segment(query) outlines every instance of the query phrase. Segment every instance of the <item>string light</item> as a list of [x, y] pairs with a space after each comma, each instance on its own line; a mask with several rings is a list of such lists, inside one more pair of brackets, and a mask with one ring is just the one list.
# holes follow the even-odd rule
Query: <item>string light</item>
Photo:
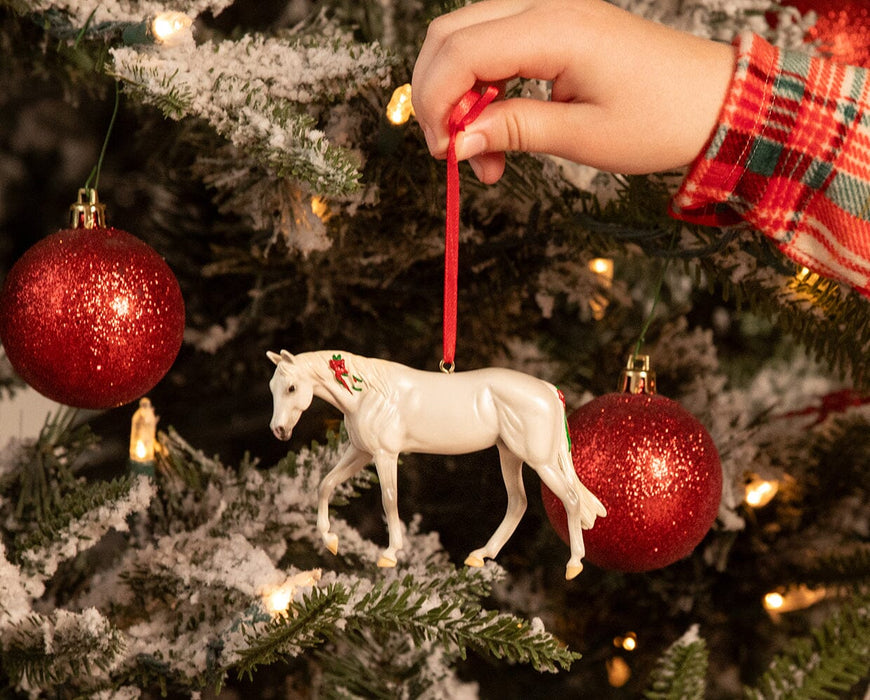
[[275, 617], [287, 615], [289, 611], [297, 589], [303, 587], [309, 588], [317, 584], [321, 577], [321, 569], [313, 569], [300, 572], [290, 577], [279, 586], [270, 586], [262, 591], [261, 596], [264, 606], [269, 614]]
[[615, 647], [621, 648], [627, 651], [634, 651], [637, 647], [637, 636], [635, 632], [629, 631], [623, 636], [618, 636], [614, 638], [613, 643]]
[[151, 30], [155, 40], [159, 43], [166, 44], [173, 44], [185, 36], [185, 30], [189, 29], [193, 22], [191, 18], [182, 12], [170, 11], [165, 11], [155, 16], [151, 24]]
[[621, 656], [615, 656], [606, 660], [605, 664], [608, 678], [608, 683], [613, 687], [617, 688], [621, 687], [627, 683], [631, 676], [631, 670], [627, 662]]
[[411, 97], [411, 84], [405, 84], [395, 89], [389, 102], [386, 111], [387, 117], [392, 124], [397, 125], [401, 125], [406, 123], [414, 113]]
[[613, 273], [613, 260], [608, 258], [595, 258], [589, 261], [588, 266], [591, 271], [603, 276], [612, 281]]
[[287, 613], [295, 591], [295, 586], [282, 586], [272, 591], [264, 596], [264, 603], [269, 613], [274, 616], [282, 615]]
[[606, 258], [593, 258], [588, 263], [588, 269], [600, 277], [601, 292], [597, 292], [589, 301], [589, 305], [595, 320], [601, 320], [604, 316], [605, 310], [609, 304], [609, 300], [604, 292], [609, 292], [612, 287], [612, 283], [614, 272], [614, 263], [612, 259]]
[[768, 504], [775, 496], [779, 489], [779, 482], [775, 480], [765, 480], [757, 477], [750, 480], [745, 487], [745, 495], [744, 499], [747, 504], [754, 508], [760, 508]]
[[812, 272], [808, 267], [802, 267], [801, 270], [796, 273], [794, 279], [798, 282], [803, 284], [812, 286], [820, 280], [820, 276], [816, 273]]
[[828, 596], [828, 591], [824, 588], [810, 588], [804, 584], [782, 590], [772, 591], [766, 594], [763, 599], [763, 607], [773, 616], [783, 613], [806, 609]]
[[311, 199], [311, 209], [312, 213], [325, 223], [330, 218], [327, 205], [325, 200], [314, 195]]
[[139, 408], [134, 412], [131, 422], [131, 430], [129, 448], [129, 467], [131, 472], [144, 474], [153, 476], [156, 445], [156, 426], [159, 419], [155, 414], [151, 401], [146, 396], [139, 400]]

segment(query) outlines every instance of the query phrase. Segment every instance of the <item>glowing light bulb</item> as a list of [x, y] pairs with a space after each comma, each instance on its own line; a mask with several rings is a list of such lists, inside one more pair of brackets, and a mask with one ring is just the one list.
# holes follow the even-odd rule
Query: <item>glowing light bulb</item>
[[133, 415], [131, 422], [131, 428], [129, 457], [132, 462], [141, 463], [149, 463], [154, 462], [156, 437], [156, 426], [158, 419], [154, 412], [153, 406], [147, 397], [143, 397], [139, 403], [139, 407]]
[[589, 269], [597, 274], [604, 276], [612, 281], [614, 265], [613, 260], [608, 258], [595, 258], [590, 260], [588, 264]]
[[321, 198], [314, 195], [311, 199], [311, 210], [314, 215], [318, 217], [321, 221], [326, 222], [329, 217], [327, 203]]
[[764, 480], [760, 478], [755, 478], [745, 485], [745, 502], [750, 506], [754, 508], [759, 508], [768, 504], [774, 497], [778, 491], [779, 487], [779, 482], [774, 480], [770, 481]]
[[269, 613], [274, 616], [286, 614], [290, 606], [295, 588], [296, 587], [291, 585], [278, 588], [270, 592], [265, 598], [264, 602]]
[[627, 683], [631, 676], [631, 670], [627, 662], [621, 656], [615, 656], [605, 661], [606, 670], [609, 684], [613, 687], [617, 688], [621, 687]]
[[406, 123], [414, 114], [414, 111], [411, 99], [411, 84], [405, 84], [395, 89], [389, 102], [386, 111], [387, 117], [392, 124], [399, 125]]
[[308, 588], [315, 586], [320, 579], [322, 573], [320, 568], [306, 571], [302, 571], [288, 578], [280, 585], [266, 587], [260, 594], [264, 606], [270, 615], [274, 617], [287, 615], [298, 587]]
[[175, 42], [183, 36], [183, 32], [192, 25], [193, 20], [182, 12], [167, 11], [159, 14], [153, 19], [151, 29], [154, 37], [157, 42], [166, 44], [170, 44]]
[[772, 615], [806, 609], [828, 596], [827, 588], [811, 588], [805, 585], [800, 585], [780, 591], [773, 591], [766, 594], [763, 599], [763, 604], [766, 610]]
[[637, 636], [635, 632], [629, 631], [623, 636], [618, 636], [614, 638], [613, 643], [615, 647], [621, 648], [627, 651], [634, 651], [637, 647]]
[[588, 269], [600, 277], [600, 286], [603, 291], [596, 293], [589, 301], [589, 305], [595, 320], [601, 320], [609, 303], [606, 293], [612, 288], [612, 283], [614, 271], [614, 264], [612, 259], [606, 258], [593, 258], [588, 263]]
[[773, 611], [778, 611], [783, 607], [784, 601], [782, 594], [775, 592], [770, 592], [764, 595], [763, 604], [766, 610]]

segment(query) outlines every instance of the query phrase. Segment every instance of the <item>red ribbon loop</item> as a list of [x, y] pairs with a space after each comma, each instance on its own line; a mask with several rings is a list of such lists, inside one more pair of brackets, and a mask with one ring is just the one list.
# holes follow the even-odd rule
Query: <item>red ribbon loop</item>
[[449, 140], [447, 159], [447, 186], [446, 211], [445, 256], [443, 335], [443, 354], [442, 367], [453, 368], [454, 364], [456, 341], [458, 286], [459, 199], [459, 173], [456, 152], [456, 136], [475, 120], [499, 93], [497, 87], [489, 86], [482, 94], [470, 89], [451, 112], [448, 122]]

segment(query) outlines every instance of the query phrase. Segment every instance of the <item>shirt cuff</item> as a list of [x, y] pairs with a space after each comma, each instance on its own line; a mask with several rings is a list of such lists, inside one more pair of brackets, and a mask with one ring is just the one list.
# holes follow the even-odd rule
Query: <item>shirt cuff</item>
[[867, 71], [796, 51], [780, 50], [756, 35], [748, 33], [736, 38], [737, 58], [734, 75], [715, 130], [670, 203], [670, 214], [679, 219], [704, 225], [729, 226], [742, 221], [772, 238], [786, 255], [818, 273], [844, 281], [870, 296], [870, 129], [870, 89]]

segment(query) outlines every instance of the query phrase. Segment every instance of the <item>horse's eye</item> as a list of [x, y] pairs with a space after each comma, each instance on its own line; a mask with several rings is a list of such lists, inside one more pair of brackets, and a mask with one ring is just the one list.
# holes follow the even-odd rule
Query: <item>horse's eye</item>
[[295, 385], [290, 385], [287, 390], [288, 393], [291, 394], [295, 392], [296, 390], [296, 389]]

